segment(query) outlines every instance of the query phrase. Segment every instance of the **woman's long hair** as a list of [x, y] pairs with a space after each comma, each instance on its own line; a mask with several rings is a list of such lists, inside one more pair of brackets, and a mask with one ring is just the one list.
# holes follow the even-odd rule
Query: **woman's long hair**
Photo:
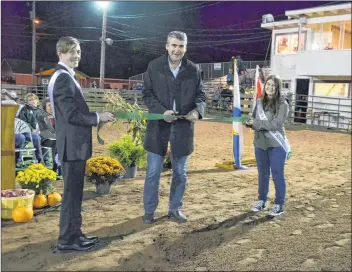
[[[264, 84], [263, 91], [263, 95], [261, 100], [263, 107], [263, 109], [267, 109], [265, 108], [270, 107], [273, 111], [275, 115], [277, 111], [278, 110], [281, 96], [281, 90], [282, 82], [280, 78], [278, 76], [274, 75], [269, 75]], [[267, 94], [265, 90], [266, 85], [268, 80], [272, 80], [274, 81], [275, 89], [275, 97], [274, 101], [269, 99]]]

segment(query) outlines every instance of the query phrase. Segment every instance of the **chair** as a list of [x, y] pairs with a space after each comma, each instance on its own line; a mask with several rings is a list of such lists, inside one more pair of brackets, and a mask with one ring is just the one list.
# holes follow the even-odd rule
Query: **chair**
[[42, 139], [41, 142], [42, 151], [43, 159], [44, 159], [47, 154], [51, 151], [52, 153], [52, 159], [54, 163], [54, 154], [55, 150], [52, 150], [52, 148], [48, 146], [52, 146], [51, 142], [55, 141], [56, 143], [56, 139], [48, 138], [44, 138], [46, 139]]
[[[15, 152], [18, 152], [27, 153], [26, 156], [32, 157], [34, 160], [35, 156], [35, 150], [33, 142], [31, 133], [31, 129], [29, 125], [25, 122], [22, 120], [18, 118], [15, 118], [15, 133], [19, 133], [20, 134], [25, 133], [29, 133], [30, 139], [30, 141], [25, 144], [25, 147], [26, 148], [15, 148]], [[31, 143], [33, 147], [26, 147], [29, 144], [27, 143]]]

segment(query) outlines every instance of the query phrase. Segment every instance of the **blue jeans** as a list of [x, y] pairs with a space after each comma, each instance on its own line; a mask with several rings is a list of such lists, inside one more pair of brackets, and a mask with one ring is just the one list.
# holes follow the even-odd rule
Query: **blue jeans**
[[[25, 142], [26, 140], [24, 135], [20, 133], [15, 133], [15, 148], [23, 149], [25, 145]], [[15, 155], [16, 163], [24, 161], [23, 160], [21, 152], [16, 152]]]
[[[148, 151], [147, 160], [148, 164], [146, 172], [146, 176], [144, 188], [144, 196], [143, 194], [145, 214], [154, 214], [159, 202], [159, 191], [160, 177], [163, 166], [164, 157], [154, 153]], [[172, 182], [170, 190], [169, 211], [176, 211], [181, 210], [183, 197], [185, 190], [187, 181], [187, 177], [186, 172], [188, 156], [184, 156], [178, 158], [171, 156], [172, 168], [173, 172], [172, 177]]]
[[[35, 153], [36, 159], [38, 162], [38, 163], [42, 162], [42, 154], [41, 143], [41, 139], [39, 135], [34, 133], [31, 133], [32, 138], [34, 147], [35, 149]], [[28, 133], [23, 133], [23, 134], [25, 137], [26, 141], [30, 141], [30, 134]]]
[[285, 201], [286, 187], [286, 182], [284, 176], [284, 168], [286, 157], [286, 153], [282, 147], [272, 147], [265, 150], [255, 147], [255, 155], [257, 163], [259, 182], [258, 180], [259, 185], [258, 194], [259, 194], [258, 199], [259, 200], [267, 201], [269, 191], [269, 187], [270, 171], [271, 170], [272, 175], [275, 187], [275, 204], [283, 205]]

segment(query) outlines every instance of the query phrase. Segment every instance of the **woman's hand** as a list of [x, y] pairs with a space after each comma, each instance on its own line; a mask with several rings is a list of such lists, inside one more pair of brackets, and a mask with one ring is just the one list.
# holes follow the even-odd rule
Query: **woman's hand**
[[245, 125], [246, 127], [251, 128], [252, 128], [253, 124], [253, 118], [250, 117], [247, 121]]

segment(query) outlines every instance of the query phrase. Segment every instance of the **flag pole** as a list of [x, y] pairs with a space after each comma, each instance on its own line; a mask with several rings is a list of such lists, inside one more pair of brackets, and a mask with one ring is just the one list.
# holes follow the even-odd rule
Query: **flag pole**
[[[240, 169], [243, 170], [248, 169], [247, 167], [243, 166], [242, 167], [241, 160], [243, 145], [243, 133], [242, 124], [238, 122], [233, 122], [233, 150], [234, 164], [236, 169]], [[242, 113], [241, 108], [240, 96], [239, 85], [239, 79], [237, 71], [237, 65], [236, 60], [233, 56], [234, 65], [234, 69], [233, 96], [233, 112], [232, 112], [234, 120], [237, 118], [241, 117]]]

